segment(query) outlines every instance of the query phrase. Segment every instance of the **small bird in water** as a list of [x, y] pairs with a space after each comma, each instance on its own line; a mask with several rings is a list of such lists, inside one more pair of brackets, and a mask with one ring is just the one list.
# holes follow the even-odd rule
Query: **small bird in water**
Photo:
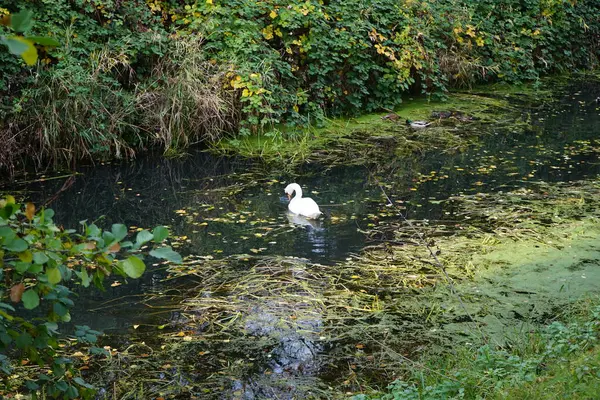
[[423, 121], [412, 121], [408, 119], [406, 121], [406, 125], [407, 125], [414, 129], [420, 129], [425, 128], [431, 125], [431, 122]]
[[399, 121], [397, 120], [401, 117], [395, 113], [390, 113], [381, 117], [382, 120]]

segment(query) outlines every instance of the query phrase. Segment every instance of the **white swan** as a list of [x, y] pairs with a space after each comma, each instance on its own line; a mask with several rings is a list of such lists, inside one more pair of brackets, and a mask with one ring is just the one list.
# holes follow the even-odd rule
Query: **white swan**
[[[309, 198], [302, 198], [302, 190], [300, 186], [295, 183], [291, 183], [285, 188], [285, 192], [291, 200], [288, 206], [289, 211], [295, 214], [301, 215], [308, 218], [314, 219], [318, 219], [322, 214], [317, 203], [313, 199]], [[292, 199], [291, 196], [295, 192], [296, 194]]]

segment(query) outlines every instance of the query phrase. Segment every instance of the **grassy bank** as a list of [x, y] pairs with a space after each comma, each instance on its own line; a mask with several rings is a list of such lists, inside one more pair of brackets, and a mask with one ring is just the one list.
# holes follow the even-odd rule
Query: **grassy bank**
[[389, 386], [387, 395], [356, 395], [353, 399], [428, 399], [474, 399], [478, 398], [493, 399], [593, 399], [597, 397], [600, 378], [600, 309], [597, 298], [579, 304], [564, 312], [552, 323], [540, 329], [526, 332], [522, 341], [502, 349], [487, 345], [480, 347], [458, 347], [445, 356], [435, 356], [412, 370], [411, 377], [396, 381]]
[[0, 73], [0, 134], [5, 144], [0, 152], [0, 163], [4, 169], [18, 169], [32, 159], [39, 167], [52, 162], [67, 164], [83, 159], [133, 157], [138, 150], [157, 146], [168, 154], [180, 153], [191, 144], [232, 135], [241, 142], [261, 132], [277, 132], [281, 141], [296, 139], [310, 142], [313, 138], [296, 135], [293, 127], [320, 126], [328, 117], [353, 115], [399, 108], [407, 94], [423, 94], [428, 98], [445, 98], [450, 87], [468, 87], [474, 83], [500, 81], [518, 82], [537, 79], [544, 74], [596, 67], [600, 24], [589, 16], [598, 15], [600, 6], [592, 2], [554, 1], [550, 2], [408, 1], [278, 1], [196, 1], [82, 2], [16, 1], [0, 10], [3, 15], [28, 7], [35, 11], [36, 23], [25, 35], [49, 35], [63, 44], [57, 49], [40, 49], [40, 62], [33, 68], [25, 68], [18, 59], [2, 51]]

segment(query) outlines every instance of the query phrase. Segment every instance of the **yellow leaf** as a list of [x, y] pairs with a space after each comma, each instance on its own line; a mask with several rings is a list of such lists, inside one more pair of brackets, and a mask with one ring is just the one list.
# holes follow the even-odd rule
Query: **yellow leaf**
[[250, 91], [246, 88], [245, 87], [242, 93], [242, 97], [250, 97], [252, 92]]
[[33, 204], [34, 203], [28, 202], [26, 206], [26, 209], [25, 214], [27, 218], [29, 221], [33, 220], [33, 218], [35, 214], [35, 205]]
[[26, 251], [18, 253], [18, 258], [23, 262], [29, 263], [33, 260], [33, 256], [30, 250], [26, 250]]
[[211, 5], [213, 4], [213, 0], [206, 0], [206, 4]]
[[276, 10], [272, 10], [269, 15], [272, 19], [276, 18], [277, 16], [278, 15]]
[[136, 329], [141, 325], [133, 325], [133, 328]]

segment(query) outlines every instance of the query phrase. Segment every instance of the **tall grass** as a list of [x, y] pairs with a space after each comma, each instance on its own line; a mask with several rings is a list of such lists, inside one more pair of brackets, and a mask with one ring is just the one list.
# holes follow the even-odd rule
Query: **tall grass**
[[48, 68], [40, 67], [31, 77], [32, 82], [18, 97], [15, 107], [19, 112], [13, 113], [0, 130], [0, 138], [4, 144], [0, 149], [0, 169], [13, 170], [17, 160], [29, 159], [34, 161], [36, 167], [72, 165], [81, 160], [97, 160], [117, 158], [134, 158], [138, 150], [157, 145], [167, 153], [180, 153], [192, 144], [207, 140], [214, 141], [222, 137], [224, 133], [235, 129], [239, 118], [234, 93], [225, 86], [226, 66], [214, 64], [204, 58], [199, 39], [189, 37], [184, 39], [172, 39], [164, 57], [150, 64], [151, 72], [145, 77], [138, 77], [135, 71], [139, 69], [126, 55], [132, 52], [122, 43], [117, 51], [106, 46], [92, 53], [86, 63], [82, 63], [74, 56], [70, 55], [67, 43], [64, 57], [59, 64]]
[[140, 122], [142, 129], [150, 134], [153, 142], [162, 146], [166, 153], [179, 152], [192, 144], [204, 141], [215, 141], [221, 138], [224, 133], [233, 131], [236, 127], [239, 119], [236, 97], [232, 91], [225, 89], [227, 65], [216, 65], [205, 58], [201, 39], [192, 37], [174, 39], [168, 53], [154, 68], [149, 82], [138, 86], [136, 97], [136, 106], [141, 119]]
[[48, 161], [58, 164], [71, 164], [84, 158], [132, 157], [134, 153], [131, 143], [126, 140], [127, 135], [138, 132], [135, 122], [135, 99], [131, 94], [124, 90], [112, 74], [117, 69], [126, 71], [131, 70], [128, 61], [123, 52], [116, 54], [105, 49], [91, 54], [89, 65], [83, 65], [68, 57], [61, 68], [52, 68], [37, 72], [34, 83], [30, 88], [25, 90], [21, 98], [23, 110], [17, 117], [15, 122], [20, 128], [17, 139], [39, 166]]

